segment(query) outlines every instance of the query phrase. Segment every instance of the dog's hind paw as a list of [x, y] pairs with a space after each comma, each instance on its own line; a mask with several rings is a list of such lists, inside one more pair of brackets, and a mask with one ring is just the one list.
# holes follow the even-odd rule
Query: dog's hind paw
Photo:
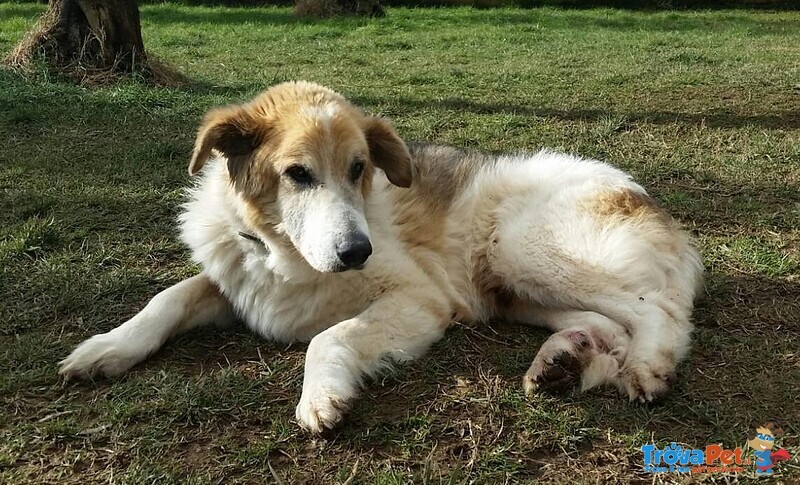
[[534, 362], [524, 378], [523, 385], [525, 392], [529, 394], [537, 390], [555, 393], [564, 392], [572, 388], [579, 382], [582, 369], [582, 365], [579, 359], [574, 355], [566, 351], [562, 351], [549, 359]]
[[650, 365], [644, 362], [636, 362], [626, 361], [620, 372], [618, 380], [618, 388], [623, 395], [627, 395], [630, 401], [638, 400], [642, 402], [651, 402], [662, 397], [669, 391], [671, 383], [674, 379], [674, 369], [670, 366], [656, 366]]
[[571, 328], [554, 334], [543, 344], [526, 374], [523, 380], [523, 387], [527, 394], [540, 390], [548, 392], [564, 392], [576, 386], [580, 381], [582, 373], [595, 353], [594, 349], [595, 345], [590, 334], [584, 330]]

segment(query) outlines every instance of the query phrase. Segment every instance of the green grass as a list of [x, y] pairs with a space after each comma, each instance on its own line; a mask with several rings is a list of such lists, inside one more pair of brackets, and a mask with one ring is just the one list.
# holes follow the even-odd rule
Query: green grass
[[[774, 418], [787, 430], [778, 443], [800, 456], [800, 66], [800, 14], [738, 11], [654, 13], [613, 10], [554, 10], [390, 9], [385, 20], [298, 21], [288, 9], [230, 9], [155, 5], [141, 8], [145, 46], [194, 80], [186, 89], [152, 88], [134, 81], [89, 91], [40, 75], [30, 81], [0, 70], [0, 366], [0, 482], [148, 482], [203, 483], [227, 481], [337, 482], [353, 475], [359, 483], [484, 482], [540, 480], [652, 480], [641, 472], [641, 445], [649, 441], [699, 447], [712, 443], [743, 447], [747, 431]], [[667, 401], [651, 407], [626, 403], [612, 391], [525, 399], [519, 380], [548, 332], [499, 323], [477, 328], [455, 327], [424, 359], [368, 386], [341, 429], [317, 439], [300, 432], [291, 417], [301, 389], [303, 346], [281, 347], [238, 330], [197, 332], [184, 336], [121, 380], [61, 386], [55, 364], [85, 337], [110, 329], [132, 315], [156, 292], [195, 272], [172, 224], [187, 181], [186, 168], [196, 125], [210, 106], [244, 100], [272, 83], [301, 77], [334, 87], [369, 111], [391, 116], [406, 139], [426, 139], [494, 151], [511, 151], [545, 146], [606, 159], [632, 172], [697, 238], [708, 268], [706, 291], [696, 310], [695, 347]], [[43, 9], [34, 4], [0, 4], [0, 53], [8, 52]], [[800, 480], [800, 466], [797, 460], [778, 466], [785, 481]]]

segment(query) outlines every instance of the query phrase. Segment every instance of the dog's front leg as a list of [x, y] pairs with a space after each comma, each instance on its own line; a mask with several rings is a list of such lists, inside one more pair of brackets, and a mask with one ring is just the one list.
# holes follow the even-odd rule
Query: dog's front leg
[[96, 335], [82, 343], [66, 358], [59, 363], [59, 373], [66, 378], [91, 377], [96, 375], [115, 376], [122, 374], [160, 348], [169, 338], [195, 327], [216, 322], [223, 324], [232, 321], [233, 314], [229, 304], [217, 287], [205, 274], [199, 274], [174, 285], [155, 296], [142, 311], [121, 325], [106, 333]]
[[450, 321], [450, 311], [445, 300], [434, 291], [424, 292], [418, 289], [412, 292], [386, 294], [376, 301], [363, 313], [354, 318], [343, 321], [316, 336], [310, 343], [306, 357], [302, 396], [296, 410], [296, 417], [300, 425], [315, 433], [334, 426], [340, 421], [358, 391], [363, 378], [374, 374], [389, 363], [409, 361], [422, 355], [432, 343], [441, 338]]

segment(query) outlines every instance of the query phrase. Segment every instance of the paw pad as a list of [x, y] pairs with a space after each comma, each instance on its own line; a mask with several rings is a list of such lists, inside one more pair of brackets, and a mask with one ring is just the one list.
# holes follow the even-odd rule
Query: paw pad
[[580, 379], [580, 375], [582, 371], [582, 365], [579, 359], [570, 353], [565, 351], [556, 355], [542, 367], [541, 371], [537, 373], [533, 373], [529, 372], [526, 378], [525, 386], [527, 390], [540, 389], [547, 392], [558, 393], [564, 392], [575, 386]]

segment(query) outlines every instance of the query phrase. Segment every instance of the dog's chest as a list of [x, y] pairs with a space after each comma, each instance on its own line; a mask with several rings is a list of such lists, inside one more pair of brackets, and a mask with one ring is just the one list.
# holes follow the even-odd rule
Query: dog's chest
[[357, 273], [345, 273], [314, 278], [309, 280], [287, 278], [269, 270], [269, 263], [263, 255], [251, 253], [243, 257], [239, 266], [232, 271], [231, 277], [218, 282], [239, 315], [250, 329], [268, 338], [287, 342], [308, 340], [318, 333], [339, 322], [355, 316], [364, 310], [369, 303], [369, 297], [365, 291], [364, 277]]

